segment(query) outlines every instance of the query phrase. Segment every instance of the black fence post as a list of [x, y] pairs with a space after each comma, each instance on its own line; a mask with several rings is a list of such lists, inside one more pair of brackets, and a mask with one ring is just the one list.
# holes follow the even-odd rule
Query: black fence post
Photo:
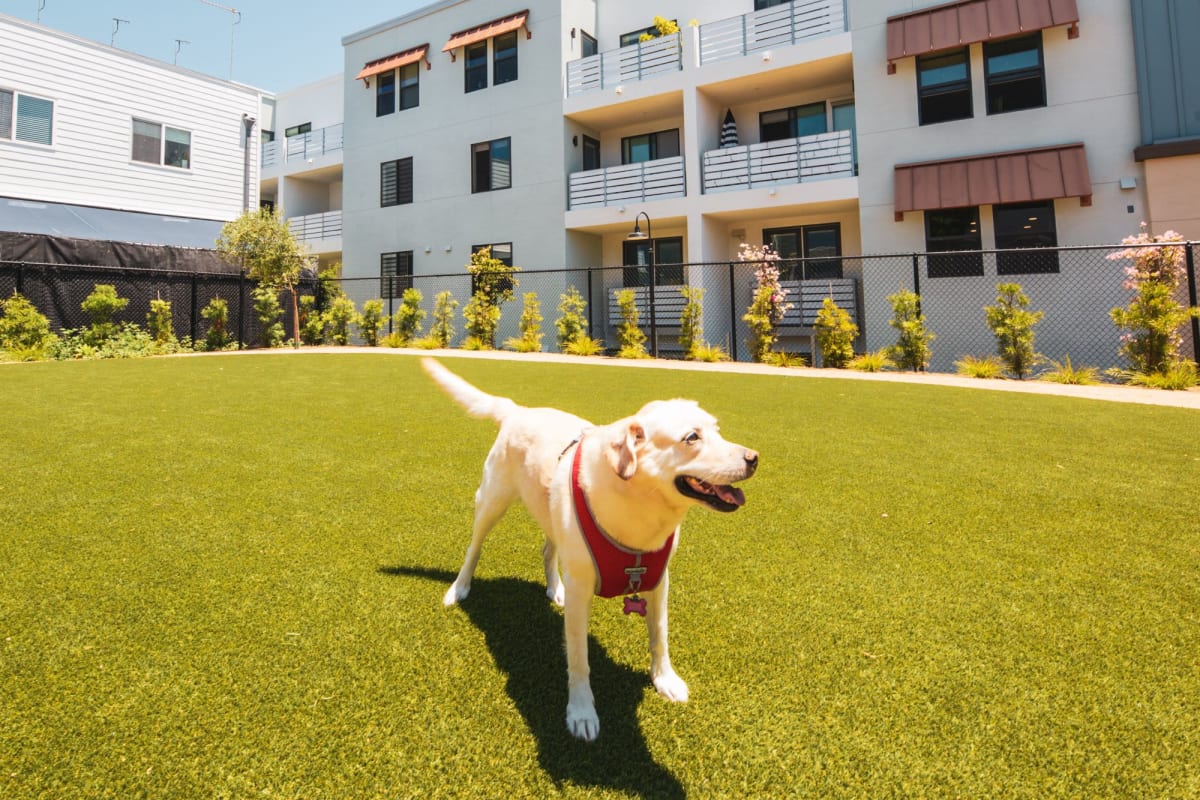
[[920, 277], [919, 254], [913, 252], [912, 259], [912, 272], [914, 284], [914, 293], [917, 299], [916, 304], [916, 309], [918, 316], [921, 312], [921, 300]]
[[190, 316], [190, 337], [194, 343], [197, 335], [198, 297], [198, 277], [194, 272], [191, 277], [191, 293]]
[[20, 263], [17, 264], [16, 286], [16, 290], [18, 294], [24, 295], [24, 265]]
[[729, 272], [730, 304], [730, 319], [731, 323], [730, 340], [729, 344], [731, 361], [738, 361], [736, 336], [737, 326], [737, 314], [735, 292], [735, 266], [733, 262], [729, 262]]
[[[588, 334], [589, 338], [594, 338], [594, 332], [595, 328], [594, 319], [593, 286], [594, 274], [594, 270], [589, 268], [587, 272], [587, 296], [588, 318]], [[601, 272], [601, 279], [603, 279], [603, 272]]]
[[[1189, 300], [1189, 305], [1194, 307], [1200, 304], [1197, 298], [1197, 288], [1194, 259], [1194, 248], [1198, 246], [1196, 242], [1189, 242], [1186, 251], [1186, 272], [1188, 284]], [[1191, 322], [1191, 327], [1193, 343], [1193, 359], [1200, 364], [1200, 319], [1192, 315]]]
[[651, 350], [651, 357], [658, 358], [658, 352], [656, 314], [656, 277], [655, 250], [653, 241], [651, 241], [650, 249], [649, 290], [650, 314]]
[[245, 349], [246, 328], [245, 321], [245, 291], [246, 273], [243, 268], [239, 274], [239, 310], [238, 333], [239, 349]]

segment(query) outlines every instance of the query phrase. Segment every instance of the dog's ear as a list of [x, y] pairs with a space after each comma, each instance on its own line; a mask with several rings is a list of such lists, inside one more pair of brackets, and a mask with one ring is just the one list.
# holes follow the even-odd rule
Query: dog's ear
[[629, 480], [636, 473], [638, 456], [636, 452], [645, 439], [644, 427], [635, 420], [630, 420], [626, 425], [618, 426], [608, 451], [609, 462], [618, 476], [624, 480]]

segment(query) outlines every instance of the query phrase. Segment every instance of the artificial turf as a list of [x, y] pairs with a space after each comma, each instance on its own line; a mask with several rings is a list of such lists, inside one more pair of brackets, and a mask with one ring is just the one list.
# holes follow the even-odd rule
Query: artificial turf
[[608, 422], [657, 397], [692, 396], [720, 418], [725, 436], [761, 451], [760, 474], [744, 485], [749, 504], [733, 516], [692, 511], [672, 568], [672, 656], [693, 697], [682, 706], [659, 699], [648, 680], [645, 627], [607, 600], [593, 606], [590, 654], [602, 735], [589, 746], [567, 735], [561, 617], [543, 596], [538, 531], [526, 513], [514, 509], [488, 541], [470, 599], [454, 610], [439, 604], [467, 545], [472, 497], [494, 426], [467, 417], [431, 385], [408, 355], [291, 354], [18, 365], [0, 368], [0, 798], [811, 797], [1200, 797], [1200, 455], [1195, 411], [912, 385], [499, 361], [446, 360], [453, 369], [486, 390]]

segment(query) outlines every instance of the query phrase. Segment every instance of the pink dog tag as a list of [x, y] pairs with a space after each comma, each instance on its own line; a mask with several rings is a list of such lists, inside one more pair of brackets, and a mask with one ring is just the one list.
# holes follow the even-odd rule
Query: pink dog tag
[[646, 600], [636, 595], [624, 597], [623, 613], [627, 615], [634, 613], [644, 617], [646, 614]]

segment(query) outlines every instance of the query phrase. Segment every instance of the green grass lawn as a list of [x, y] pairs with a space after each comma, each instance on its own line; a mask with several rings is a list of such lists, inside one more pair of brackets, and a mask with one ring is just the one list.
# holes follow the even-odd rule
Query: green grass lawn
[[538, 531], [524, 510], [514, 510], [489, 540], [470, 599], [448, 611], [439, 602], [467, 546], [473, 491], [494, 427], [467, 417], [431, 385], [409, 356], [294, 354], [21, 365], [0, 367], [0, 798], [726, 797], [1187, 798], [1200, 796], [1200, 456], [1197, 411], [914, 385], [451, 359], [451, 367], [486, 390], [608, 422], [657, 397], [692, 396], [720, 418], [724, 435], [761, 451], [760, 473], [745, 486], [749, 504], [733, 516], [692, 511], [672, 568], [672, 657], [693, 698], [686, 706], [667, 703], [649, 685], [645, 627], [608, 600], [594, 605], [590, 654], [602, 736], [590, 746], [571, 740], [564, 725], [566, 682], [560, 615], [543, 596]]

